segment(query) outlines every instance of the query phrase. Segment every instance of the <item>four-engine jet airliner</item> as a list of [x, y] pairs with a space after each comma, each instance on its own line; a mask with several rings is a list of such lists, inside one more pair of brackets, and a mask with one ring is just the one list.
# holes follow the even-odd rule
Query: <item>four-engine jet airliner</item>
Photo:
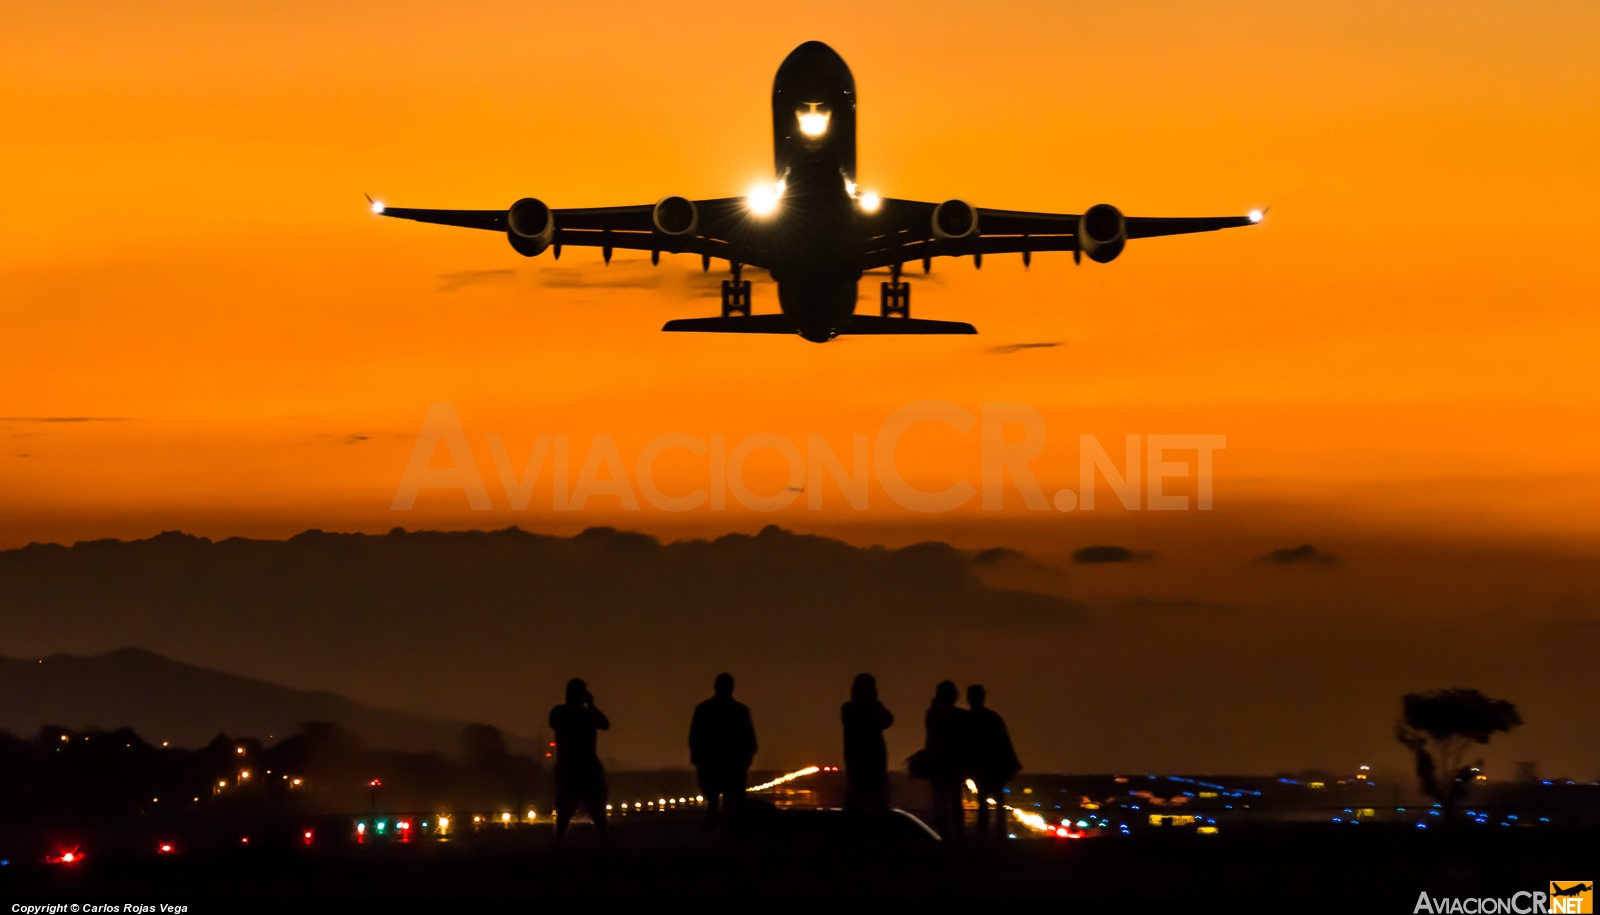
[[[1098, 204], [1077, 215], [983, 209], [958, 198], [936, 203], [878, 197], [856, 184], [856, 87], [847, 63], [828, 45], [812, 40], [793, 50], [777, 70], [771, 95], [776, 180], [743, 196], [698, 200], [669, 194], [652, 205], [558, 209], [530, 196], [501, 211], [397, 208], [373, 201], [372, 209], [384, 216], [505, 233], [513, 250], [532, 258], [550, 248], [558, 259], [564, 246], [600, 247], [608, 265], [614, 249], [645, 250], [657, 264], [662, 252], [699, 254], [706, 270], [714, 257], [728, 262], [732, 278], [723, 281], [721, 316], [668, 321], [663, 331], [788, 334], [821, 343], [841, 334], [974, 334], [971, 323], [910, 318], [910, 285], [900, 277], [903, 265], [920, 261], [926, 274], [933, 258], [971, 256], [979, 267], [985, 254], [1020, 253], [1026, 265], [1036, 252], [1066, 251], [1102, 264], [1116, 259], [1129, 239], [1212, 231], [1260, 222], [1260, 211], [1237, 217], [1173, 218], [1129, 217], [1110, 204]], [[777, 284], [781, 314], [751, 314], [751, 282], [741, 277], [744, 265], [768, 270]], [[865, 271], [887, 269], [891, 280], [881, 284], [879, 314], [856, 314], [858, 284]]]

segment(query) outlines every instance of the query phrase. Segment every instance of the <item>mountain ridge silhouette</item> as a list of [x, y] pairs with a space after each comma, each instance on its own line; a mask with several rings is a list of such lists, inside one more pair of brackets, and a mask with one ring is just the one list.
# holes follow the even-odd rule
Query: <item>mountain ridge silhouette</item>
[[864, 670], [884, 671], [890, 689], [907, 689], [906, 707], [955, 652], [967, 654], [1000, 640], [1063, 636], [1079, 629], [1088, 612], [1072, 600], [985, 585], [969, 554], [941, 541], [896, 548], [865, 547], [770, 526], [758, 532], [667, 543], [637, 532], [595, 527], [568, 538], [519, 530], [353, 534], [308, 530], [285, 540], [209, 539], [171, 531], [143, 540], [37, 544], [0, 553], [0, 654], [38, 658], [53, 651], [92, 655], [132, 645], [208, 668], [246, 674], [301, 688], [329, 689], [358, 702], [446, 720], [481, 720], [513, 733], [541, 735], [546, 713], [569, 677], [584, 676], [617, 725], [608, 741], [619, 758], [651, 765], [674, 761], [690, 711], [719, 671], [732, 669], [763, 708], [764, 745], [786, 760], [831, 744], [835, 700], [824, 691]]
[[[312, 721], [338, 723], [373, 748], [456, 753], [465, 723], [440, 720], [360, 703], [331, 691], [300, 689], [182, 662], [148, 650], [130, 647], [98, 655], [53, 654], [40, 659], [0, 658], [0, 729], [24, 738], [34, 736], [42, 726], [57, 725], [75, 730], [131, 728], [149, 741], [191, 748], [203, 746], [218, 734], [279, 740], [299, 731], [302, 724]], [[528, 739], [509, 738], [514, 741], [532, 747]]]

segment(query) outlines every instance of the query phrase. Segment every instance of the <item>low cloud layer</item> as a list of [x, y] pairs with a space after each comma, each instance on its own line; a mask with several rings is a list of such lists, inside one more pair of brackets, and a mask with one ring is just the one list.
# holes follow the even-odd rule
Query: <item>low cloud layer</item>
[[0, 417], [0, 423], [30, 423], [53, 424], [82, 423], [110, 423], [127, 421], [128, 417], [71, 416], [17, 416], [13, 417]]
[[442, 293], [451, 292], [464, 288], [510, 282], [515, 279], [518, 272], [514, 269], [493, 269], [487, 270], [458, 271], [441, 274], [437, 277], [439, 284], [434, 291]]
[[1074, 551], [1072, 555], [1073, 562], [1079, 564], [1094, 564], [1121, 563], [1137, 561], [1147, 561], [1154, 558], [1154, 553], [1133, 551], [1121, 546], [1107, 545], [1091, 545]]
[[1054, 348], [1064, 345], [1062, 341], [1052, 342], [1032, 342], [1007, 344], [990, 347], [987, 351], [992, 354], [1012, 354], [1026, 350]]
[[1294, 548], [1278, 549], [1261, 558], [1265, 561], [1281, 565], [1298, 564], [1333, 564], [1339, 561], [1338, 557], [1319, 550], [1311, 544], [1304, 544]]

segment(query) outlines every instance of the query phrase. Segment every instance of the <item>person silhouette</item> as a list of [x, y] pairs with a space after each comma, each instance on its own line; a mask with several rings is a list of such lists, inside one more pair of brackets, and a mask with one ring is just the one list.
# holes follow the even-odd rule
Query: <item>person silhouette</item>
[[708, 823], [718, 818], [719, 798], [725, 798], [724, 810], [730, 816], [744, 797], [748, 770], [758, 747], [749, 708], [733, 699], [734, 679], [729, 673], [721, 673], [714, 680], [714, 696], [696, 705], [689, 733], [690, 758], [705, 800]]
[[938, 684], [932, 703], [925, 715], [926, 740], [924, 750], [926, 773], [933, 794], [935, 828], [945, 839], [958, 838], [962, 834], [964, 815], [961, 799], [962, 781], [965, 775], [966, 723], [968, 712], [955, 704], [960, 693], [952, 681], [946, 680]]
[[847, 783], [845, 810], [854, 813], [876, 813], [888, 810], [887, 751], [883, 732], [894, 723], [894, 716], [879, 700], [875, 679], [870, 673], [856, 675], [851, 688], [851, 698], [841, 706], [844, 743], [844, 759]]
[[584, 680], [575, 678], [566, 683], [565, 703], [554, 706], [549, 715], [549, 725], [555, 736], [556, 750], [555, 772], [557, 807], [556, 837], [559, 842], [564, 837], [571, 818], [581, 802], [603, 837], [607, 837], [606, 802], [607, 794], [606, 775], [597, 753], [597, 731], [609, 730], [609, 720], [596, 706]]
[[1003, 804], [1005, 785], [1023, 768], [1017, 757], [1003, 717], [986, 706], [986, 687], [974, 684], [967, 689], [969, 710], [966, 717], [967, 751], [965, 755], [969, 772], [977, 788], [978, 804], [976, 831], [980, 837], [986, 832], [991, 812], [995, 814], [996, 829], [1003, 834], [1006, 827], [1005, 817], [990, 807], [989, 800]]

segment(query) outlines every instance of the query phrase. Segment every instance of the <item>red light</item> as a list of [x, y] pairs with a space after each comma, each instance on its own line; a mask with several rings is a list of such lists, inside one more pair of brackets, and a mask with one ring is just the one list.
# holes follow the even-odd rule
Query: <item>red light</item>
[[313, 831], [308, 830], [303, 833], [304, 843], [308, 845], [311, 844], [313, 837]]
[[371, 787], [379, 787], [383, 785], [380, 779], [374, 779], [369, 783]]
[[79, 863], [83, 860], [84, 855], [76, 849], [66, 851], [55, 857], [47, 857], [45, 862], [69, 865]]
[[241, 843], [244, 844], [248, 844], [249, 842], [249, 838], [247, 837], [242, 837], [241, 839]]
[[169, 843], [164, 843], [159, 846], [159, 853], [168, 854], [173, 852], [173, 846]]

